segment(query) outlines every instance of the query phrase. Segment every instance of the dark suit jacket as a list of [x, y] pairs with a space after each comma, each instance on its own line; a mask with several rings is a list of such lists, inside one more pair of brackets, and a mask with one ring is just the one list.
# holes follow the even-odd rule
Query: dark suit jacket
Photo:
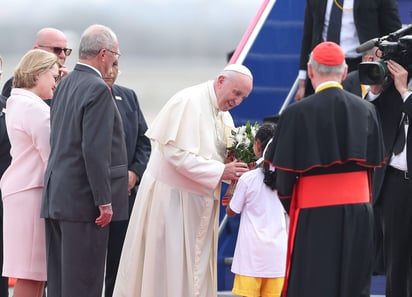
[[12, 87], [13, 79], [13, 77], [9, 78], [4, 84], [2, 90], [2, 95], [7, 98], [10, 96]]
[[[373, 184], [373, 197], [374, 203], [378, 202], [385, 174], [386, 169], [393, 151], [393, 146], [395, 142], [399, 125], [402, 115], [402, 111], [406, 112], [410, 118], [412, 115], [412, 96], [409, 97], [404, 104], [401, 96], [392, 83], [390, 84], [386, 86], [380, 96], [372, 102], [375, 105], [379, 115], [383, 133], [387, 161], [384, 167], [376, 169]], [[408, 156], [408, 168], [412, 168], [412, 156]], [[412, 139], [408, 136], [409, 139], [407, 145], [412, 149]], [[408, 132], [412, 131], [410, 128]]]
[[[126, 146], [128, 161], [128, 169], [136, 173], [140, 180], [146, 168], [151, 151], [151, 144], [149, 139], [144, 134], [148, 128], [146, 121], [138, 103], [138, 99], [135, 92], [131, 89], [114, 84], [112, 88], [112, 93], [119, 111], [121, 115], [126, 139]], [[136, 193], [137, 184], [133, 192], [130, 195], [134, 197]]]
[[61, 81], [54, 94], [51, 110], [51, 152], [45, 175], [45, 185], [42, 203], [41, 216], [45, 218], [74, 221], [93, 222], [99, 214], [98, 206], [111, 203], [113, 208], [113, 220], [124, 220], [128, 218], [127, 199], [127, 161], [124, 134], [120, 115], [107, 85], [94, 69], [84, 65], [77, 64], [72, 72]]
[[122, 118], [123, 126], [126, 138], [126, 144], [128, 160], [128, 169], [133, 171], [140, 177], [142, 176], [147, 164], [151, 151], [151, 144], [149, 139], [144, 134], [148, 128], [146, 121], [138, 103], [138, 99], [135, 92], [131, 89], [114, 84], [112, 88], [112, 92], [117, 106]]
[[[353, 7], [355, 25], [358, 33], [360, 44], [373, 38], [383, 36], [400, 28], [401, 24], [398, 12], [397, 0], [354, 0], [354, 9]], [[322, 42], [322, 34], [324, 23], [327, 0], [307, 0], [306, 4], [304, 22], [304, 31], [303, 33], [299, 69], [306, 70], [309, 54], [316, 45]]]
[[0, 95], [0, 179], [4, 172], [10, 164], [11, 160], [10, 151], [11, 146], [9, 140], [6, 127], [5, 119], [5, 115], [3, 111], [2, 111], [6, 106], [6, 98]]
[[348, 91], [360, 97], [362, 97], [362, 92], [361, 85], [359, 77], [359, 72], [360, 71], [356, 70], [349, 73], [348, 74], [346, 78], [342, 83], [343, 88]]

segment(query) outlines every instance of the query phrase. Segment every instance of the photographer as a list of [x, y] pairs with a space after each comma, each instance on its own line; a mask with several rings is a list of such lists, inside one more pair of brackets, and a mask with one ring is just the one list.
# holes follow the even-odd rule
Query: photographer
[[384, 167], [377, 169], [374, 176], [373, 189], [374, 209], [376, 216], [380, 218], [383, 234], [383, 249], [385, 262], [386, 286], [386, 297], [396, 297], [411, 296], [412, 278], [410, 267], [412, 259], [412, 178], [408, 174], [408, 168], [412, 168], [412, 133], [410, 136], [408, 130], [409, 124], [408, 119], [412, 118], [412, 92], [408, 90], [408, 82], [411, 86], [410, 74], [403, 66], [392, 60], [386, 60], [388, 75], [383, 83], [379, 85], [371, 85], [366, 98], [375, 105], [380, 116], [383, 133], [387, 161]]
[[[352, 93], [361, 97], [365, 96], [369, 89], [369, 85], [361, 83], [360, 80], [359, 70], [355, 70], [347, 74], [346, 79], [342, 81], [342, 85], [344, 89]], [[362, 62], [376, 62], [380, 60], [380, 56], [381, 54], [379, 49], [376, 45], [374, 47], [362, 53]]]

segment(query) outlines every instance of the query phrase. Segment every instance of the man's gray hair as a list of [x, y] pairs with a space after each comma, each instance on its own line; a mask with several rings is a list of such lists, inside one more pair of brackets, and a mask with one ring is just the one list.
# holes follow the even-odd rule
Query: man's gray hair
[[322, 64], [321, 64], [314, 59], [312, 55], [313, 54], [310, 54], [309, 61], [308, 63], [312, 65], [313, 70], [321, 74], [343, 74], [346, 64], [345, 60], [341, 65], [334, 66], [330, 66]]
[[108, 27], [103, 25], [96, 24], [88, 27], [83, 33], [81, 37], [79, 48], [79, 59], [90, 59], [94, 57], [98, 54], [100, 50], [105, 49], [111, 50], [117, 46], [118, 41], [116, 36], [114, 32]]

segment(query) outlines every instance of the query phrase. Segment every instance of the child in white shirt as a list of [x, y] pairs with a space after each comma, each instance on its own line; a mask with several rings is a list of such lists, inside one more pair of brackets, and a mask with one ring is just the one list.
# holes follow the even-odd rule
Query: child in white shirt
[[264, 174], [262, 166], [261, 168], [263, 151], [267, 144], [274, 134], [275, 126], [269, 123], [264, 123], [257, 131], [254, 142], [254, 153], [260, 158], [257, 162], [257, 168], [242, 175], [239, 179], [232, 198], [226, 210], [228, 216], [234, 216], [241, 213], [239, 230], [231, 269], [235, 276], [232, 292], [237, 295], [248, 297], [256, 296], [269, 297], [279, 297], [281, 293], [285, 274], [287, 245], [288, 217], [277, 195], [277, 191], [273, 190], [264, 183]]

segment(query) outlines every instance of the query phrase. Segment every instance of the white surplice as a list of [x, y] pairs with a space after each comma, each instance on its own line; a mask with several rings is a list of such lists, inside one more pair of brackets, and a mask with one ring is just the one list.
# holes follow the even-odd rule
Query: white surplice
[[227, 141], [233, 126], [233, 120], [229, 112], [220, 112], [217, 108], [217, 100], [213, 87], [213, 81], [184, 89], [171, 98], [160, 112], [146, 134], [152, 141], [153, 148], [149, 162], [141, 182], [130, 221], [123, 249], [113, 297], [214, 297], [217, 292], [217, 273], [216, 269], [218, 224], [221, 177], [223, 172]]

